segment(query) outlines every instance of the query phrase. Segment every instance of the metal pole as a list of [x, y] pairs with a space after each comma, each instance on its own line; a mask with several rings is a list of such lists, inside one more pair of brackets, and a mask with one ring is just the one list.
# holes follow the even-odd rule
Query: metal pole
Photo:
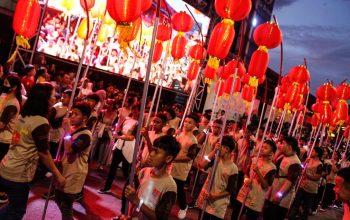
[[[292, 130], [293, 124], [294, 126], [294, 122], [297, 112], [297, 110], [296, 110], [293, 115], [290, 126], [288, 133], [288, 135], [290, 135]], [[297, 115], [300, 116], [300, 115], [301, 114]], [[299, 117], [298, 118], [299, 120]], [[297, 122], [296, 123], [297, 125]]]
[[246, 129], [251, 119], [252, 112], [254, 107], [255, 100], [255, 96], [254, 96], [252, 101], [251, 104], [248, 116], [246, 123]]
[[48, 3], [49, 0], [46, 0], [46, 1], [42, 10], [42, 11], [39, 23], [39, 28], [36, 34], [34, 45], [32, 49], [31, 55], [30, 58], [29, 64], [32, 64], [34, 56], [35, 51], [37, 47], [38, 42], [40, 34], [40, 29], [43, 23], [44, 15], [45, 15]]
[[263, 103], [263, 105], [261, 115], [260, 117], [258, 126], [255, 138], [258, 139], [258, 130], [260, 129], [263, 117], [264, 117], [264, 112], [266, 104], [267, 103]]
[[[146, 101], [148, 90], [150, 74], [151, 70], [152, 62], [154, 51], [154, 49], [158, 27], [160, 11], [160, 6], [161, 0], [157, 0], [157, 9], [154, 27], [153, 31], [151, 44], [149, 56], [148, 61], [147, 69], [145, 77], [145, 82], [143, 90], [143, 94], [141, 102], [141, 107], [140, 112], [137, 129], [136, 138], [133, 155], [133, 161], [131, 166], [131, 170], [129, 178], [129, 185], [133, 185], [135, 173], [139, 144], [141, 137], [140, 131], [141, 131], [144, 112], [145, 111]], [[125, 212], [126, 214], [128, 211], [129, 203], [126, 203]]]

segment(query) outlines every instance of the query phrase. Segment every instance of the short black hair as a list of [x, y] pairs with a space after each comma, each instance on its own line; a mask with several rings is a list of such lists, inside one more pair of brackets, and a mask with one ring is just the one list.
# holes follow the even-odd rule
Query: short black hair
[[323, 153], [323, 149], [320, 147], [319, 146], [315, 146], [314, 149], [317, 154], [317, 155], [319, 159], [322, 158]]
[[98, 96], [96, 93], [89, 93], [91, 94], [87, 95], [86, 99], [91, 99], [97, 102], [101, 101], [100, 100], [99, 94]]
[[337, 174], [337, 176], [338, 176], [344, 179], [344, 180], [347, 184], [349, 190], [350, 188], [350, 167], [346, 167], [341, 169], [340, 169]]
[[231, 153], [235, 148], [237, 144], [235, 140], [234, 140], [232, 136], [223, 136], [221, 143], [221, 145], [227, 146], [230, 150]]
[[223, 125], [223, 121], [221, 119], [217, 119], [212, 123], [214, 123], [218, 124]]
[[211, 118], [211, 115], [207, 114], [203, 114], [205, 115], [201, 115], [208, 120], [209, 122]]
[[174, 160], [180, 151], [181, 147], [180, 148], [180, 143], [172, 136], [168, 135], [164, 135], [154, 140], [153, 146], [160, 149], [164, 150], [168, 155], [173, 156], [173, 158]]
[[171, 117], [171, 119], [173, 119], [177, 116], [176, 115], [175, 111], [171, 108], [165, 108], [164, 111], [169, 113]]
[[264, 143], [268, 144], [272, 149], [273, 153], [275, 153], [277, 149], [276, 143], [272, 140], [265, 140]]
[[91, 114], [91, 107], [85, 102], [79, 102], [75, 103], [72, 107], [74, 109], [78, 109], [83, 115], [84, 116], [89, 117]]
[[71, 96], [72, 94], [72, 89], [67, 89], [63, 91], [63, 95], [64, 94]]
[[162, 120], [163, 123], [166, 123], [167, 121], [167, 116], [163, 113], [160, 112], [158, 113], [154, 116]]
[[286, 136], [281, 139], [283, 140], [289, 145], [293, 148], [291, 149], [298, 154], [300, 153], [300, 149], [299, 148], [297, 139], [291, 136]]
[[186, 115], [186, 118], [191, 118], [192, 119], [197, 123], [199, 123], [200, 119], [197, 114], [193, 113], [189, 113], [191, 114]]

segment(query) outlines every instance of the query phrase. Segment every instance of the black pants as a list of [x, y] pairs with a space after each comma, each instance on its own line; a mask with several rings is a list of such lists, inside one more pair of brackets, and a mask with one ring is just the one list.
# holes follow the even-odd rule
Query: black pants
[[284, 220], [285, 216], [286, 217], [288, 210], [289, 209], [280, 206], [271, 202], [266, 200], [265, 202], [266, 208], [263, 212], [264, 212], [263, 219], [266, 220]]
[[197, 199], [205, 182], [208, 175], [208, 173], [206, 173], [201, 170], [195, 169], [196, 171], [195, 170], [196, 174], [198, 171], [197, 181], [195, 183], [193, 191], [193, 201], [195, 202]]
[[326, 186], [325, 193], [322, 203], [322, 207], [323, 209], [327, 208], [331, 205], [332, 205], [333, 202], [335, 198], [335, 193], [333, 189], [335, 185], [331, 183], [327, 183]]
[[204, 213], [203, 220], [220, 220], [222, 219], [218, 217], [213, 215], [206, 212], [202, 212], [204, 211], [200, 210], [199, 213], [198, 219], [201, 219], [201, 215]]
[[316, 197], [316, 194], [307, 192], [302, 188], [299, 188], [299, 189], [296, 194], [295, 198], [290, 209], [289, 218], [291, 220], [297, 219], [296, 218], [297, 213], [298, 215], [300, 205], [304, 206], [303, 207], [303, 211], [301, 214], [301, 220], [305, 220], [307, 219], [311, 208], [315, 197]]
[[[244, 219], [249, 220], [256, 220], [260, 217], [259, 216], [260, 213], [249, 208], [245, 206], [244, 206], [241, 217], [245, 214], [246, 218]], [[233, 206], [233, 212], [232, 210], [231, 220], [241, 220], [237, 218], [239, 217], [238, 216], [242, 205], [242, 203], [236, 200]]]
[[232, 192], [230, 198], [230, 202], [231, 208], [233, 208], [236, 201], [236, 198], [238, 194], [238, 192], [241, 188], [243, 186], [244, 178], [245, 173], [243, 171], [239, 171], [238, 176], [237, 183], [237, 187], [238, 191], [233, 193]]
[[0, 142], [0, 162], [7, 153], [9, 149], [10, 144]]
[[[124, 187], [123, 185], [122, 196], [122, 200], [121, 198], [122, 202], [121, 211], [122, 214], [127, 214], [125, 213], [126, 209], [125, 211], [127, 200], [127, 198], [125, 196], [125, 190], [128, 185], [129, 185], [129, 181], [130, 175], [125, 182]], [[134, 180], [134, 188], [137, 189], [138, 189], [138, 188], [140, 184], [139, 179], [138, 181], [138, 177], [135, 173]]]
[[74, 201], [77, 196], [77, 194], [71, 194], [65, 193], [59, 190], [56, 190], [55, 193], [55, 201], [57, 204], [61, 212], [62, 216], [62, 220], [73, 220], [73, 205]]
[[187, 205], [186, 199], [186, 195], [184, 189], [184, 188], [186, 181], [184, 181], [174, 178], [175, 181], [177, 185], [177, 199], [180, 209], [182, 210], [186, 209]]
[[115, 149], [113, 153], [112, 161], [108, 175], [104, 188], [106, 190], [112, 189], [111, 188], [112, 184], [115, 177], [118, 166], [122, 161], [122, 170], [125, 178], [128, 177], [129, 173], [130, 163], [127, 161], [122, 153], [122, 151], [118, 149]]
[[312, 211], [316, 211], [322, 199], [323, 194], [325, 190], [325, 186], [319, 186], [318, 189], [317, 195], [315, 197], [313, 201], [312, 207], [311, 209]]

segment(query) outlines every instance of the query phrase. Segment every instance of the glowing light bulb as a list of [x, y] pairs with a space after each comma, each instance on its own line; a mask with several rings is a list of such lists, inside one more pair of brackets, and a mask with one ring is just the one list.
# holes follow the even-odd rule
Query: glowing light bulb
[[64, 141], [65, 140], [67, 141], [71, 139], [71, 135], [67, 135], [64, 137]]

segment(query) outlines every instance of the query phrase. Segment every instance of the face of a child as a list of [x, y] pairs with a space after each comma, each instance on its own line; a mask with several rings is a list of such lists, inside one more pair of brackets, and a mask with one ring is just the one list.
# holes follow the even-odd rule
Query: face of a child
[[169, 160], [169, 156], [167, 154], [165, 150], [158, 148], [154, 147], [150, 153], [147, 160], [147, 164], [152, 167], [160, 168], [161, 167]]
[[164, 124], [160, 118], [156, 117], [154, 117], [152, 121], [153, 127], [153, 128], [155, 131], [159, 131], [163, 128]]
[[261, 154], [262, 157], [266, 157], [272, 155], [273, 153], [272, 154], [272, 149], [267, 143], [263, 143], [260, 154]]
[[75, 126], [79, 126], [83, 124], [83, 123], [86, 118], [87, 117], [84, 117], [82, 113], [79, 109], [73, 108], [72, 111], [70, 119], [71, 125]]

